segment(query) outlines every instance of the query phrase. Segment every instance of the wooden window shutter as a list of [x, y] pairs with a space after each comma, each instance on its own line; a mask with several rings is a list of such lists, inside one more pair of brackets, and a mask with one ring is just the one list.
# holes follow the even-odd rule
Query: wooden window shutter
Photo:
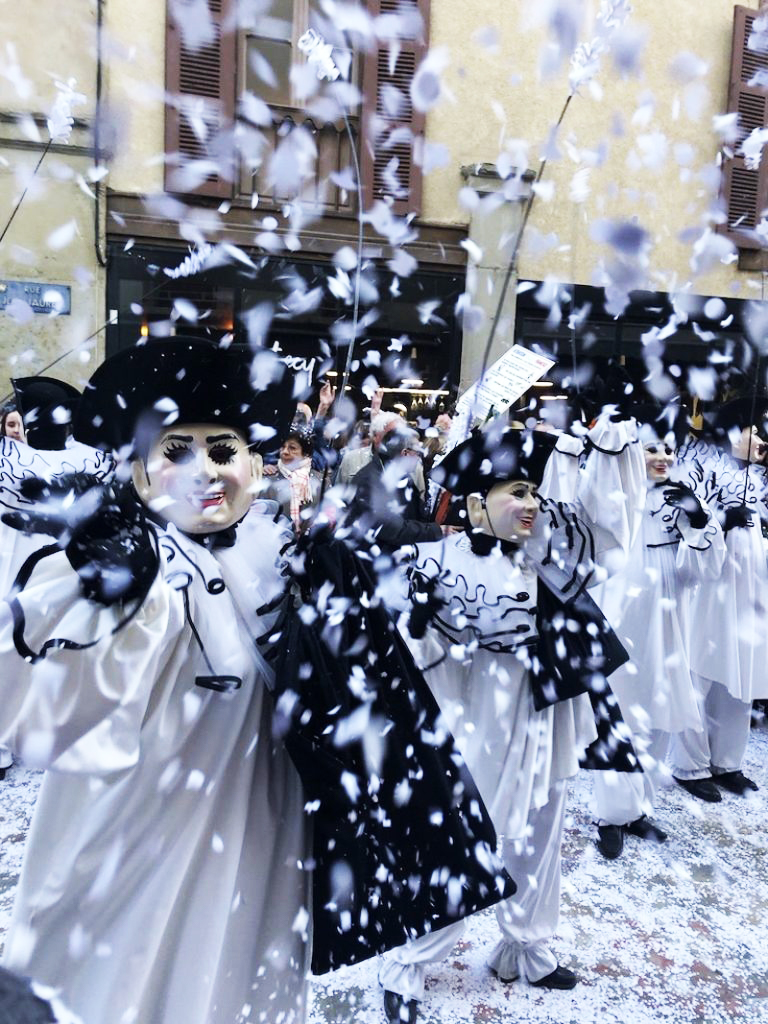
[[429, 14], [429, 0], [368, 0], [368, 11], [375, 17], [381, 14], [395, 14], [412, 9], [420, 13], [423, 24], [423, 37], [399, 39], [399, 51], [393, 65], [389, 46], [384, 46], [366, 55], [363, 73], [363, 101], [360, 156], [364, 207], [369, 208], [374, 200], [392, 197], [392, 211], [399, 215], [421, 212], [422, 173], [414, 158], [414, 146], [424, 135], [425, 114], [413, 109], [409, 86], [428, 48]]
[[738, 151], [746, 137], [756, 128], [768, 127], [768, 88], [748, 84], [758, 70], [768, 74], [768, 54], [749, 50], [748, 43], [754, 22], [760, 11], [737, 5], [734, 9], [734, 24], [728, 104], [728, 111], [739, 113], [738, 137], [733, 146], [733, 156], [727, 155], [723, 163], [723, 193], [726, 205], [727, 223], [722, 230], [740, 249], [761, 249], [761, 244], [757, 238], [744, 233], [753, 230], [759, 223], [768, 202], [768, 149], [763, 151], [758, 170], [750, 169]]
[[[236, 95], [236, 0], [207, 0], [215, 32], [214, 41], [194, 51], [183, 46], [182, 35], [168, 5], [166, 39], [166, 91], [178, 103], [166, 104], [165, 151], [168, 158], [165, 171], [165, 186], [168, 191], [229, 198], [233, 193], [234, 167], [233, 127]], [[197, 187], [186, 187], [183, 182], [185, 164], [206, 159], [215, 161], [224, 173], [212, 173]], [[192, 126], [190, 116], [197, 118], [202, 116], [207, 132], [205, 139], [200, 139]], [[176, 0], [175, 9], [183, 11], [184, 0]]]

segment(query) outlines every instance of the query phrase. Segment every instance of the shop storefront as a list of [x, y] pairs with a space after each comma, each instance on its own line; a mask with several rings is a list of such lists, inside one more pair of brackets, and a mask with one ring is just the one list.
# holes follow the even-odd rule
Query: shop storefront
[[[167, 272], [180, 266], [190, 250], [176, 246], [128, 245], [121, 238], [110, 245], [108, 288], [109, 324], [106, 343], [108, 356], [143, 337], [185, 334], [219, 339], [232, 334], [234, 344], [246, 344], [259, 336], [267, 324], [262, 343], [278, 351], [295, 372], [303, 373], [315, 392], [324, 378], [338, 384], [344, 374], [352, 306], [330, 261], [289, 256], [253, 256], [251, 265], [236, 261], [188, 276], [170, 277]], [[352, 398], [365, 405], [361, 390], [373, 377], [384, 390], [384, 408], [403, 406], [409, 414], [422, 407], [446, 408], [455, 393], [462, 335], [453, 309], [464, 287], [464, 274], [458, 268], [442, 272], [433, 269], [417, 270], [411, 277], [395, 279], [385, 265], [369, 261], [364, 266], [357, 334], [349, 379]]]

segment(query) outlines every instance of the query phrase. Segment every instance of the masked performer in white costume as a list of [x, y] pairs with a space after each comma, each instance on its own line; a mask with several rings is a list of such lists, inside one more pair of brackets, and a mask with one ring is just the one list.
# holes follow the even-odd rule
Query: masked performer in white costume
[[759, 787], [742, 773], [741, 769], [750, 731], [752, 701], [768, 696], [768, 570], [760, 520], [768, 518], [766, 469], [760, 464], [766, 451], [755, 424], [763, 424], [768, 410], [766, 399], [748, 397], [727, 403], [718, 412], [709, 430], [711, 440], [693, 440], [682, 451], [680, 461], [684, 479], [721, 519], [726, 541], [726, 555], [719, 580], [701, 583], [693, 596], [691, 608], [691, 667], [702, 708], [704, 729], [684, 729], [675, 737], [670, 751], [675, 780], [695, 797], [710, 802], [721, 801], [721, 790], [742, 795]]
[[[577, 975], [559, 965], [549, 943], [557, 927], [559, 913], [561, 846], [567, 779], [576, 773], [587, 747], [600, 763], [632, 770], [635, 756], [622, 745], [627, 726], [608, 726], [604, 705], [600, 717], [606, 730], [597, 740], [595, 716], [587, 689], [605, 687], [604, 675], [626, 656], [585, 589], [593, 580], [595, 563], [630, 541], [643, 490], [644, 466], [641, 448], [632, 438], [633, 424], [603, 420], [594, 433], [602, 449], [621, 453], [599, 455], [582, 476], [577, 508], [537, 498], [536, 489], [556, 440], [553, 434], [513, 430], [475, 435], [452, 451], [435, 470], [447, 491], [467, 497], [467, 534], [415, 546], [411, 569], [413, 611], [409, 629], [422, 666], [502, 838], [504, 863], [519, 886], [516, 895], [496, 907], [501, 939], [488, 964], [504, 983], [521, 977], [542, 988], [573, 988]], [[460, 923], [386, 954], [380, 972], [388, 1021], [416, 1020], [427, 966], [447, 956], [462, 932]], [[577, 633], [565, 625], [579, 622]]]
[[[87, 388], [75, 424], [76, 438], [130, 455], [108, 485], [83, 475], [22, 483], [27, 510], [4, 514], [5, 524], [55, 537], [22, 566], [0, 620], [0, 731], [27, 762], [47, 769], [32, 824], [4, 955], [4, 965], [55, 989], [85, 1024], [164, 1022], [168, 1024], [293, 1024], [303, 1020], [312, 917], [319, 971], [368, 955], [497, 900], [506, 891], [504, 873], [491, 865], [495, 840], [473, 783], [456, 765], [452, 741], [428, 745], [418, 761], [419, 678], [405, 666], [398, 680], [381, 673], [361, 702], [380, 709], [368, 747], [378, 744], [374, 767], [389, 766], [400, 752], [387, 738], [401, 728], [412, 742], [400, 762], [406, 775], [382, 779], [365, 763], [355, 775], [353, 740], [338, 741], [320, 771], [322, 740], [297, 730], [313, 728], [331, 745], [329, 719], [346, 697], [301, 657], [291, 668], [290, 645], [305, 638], [299, 616], [287, 614], [279, 678], [263, 658], [255, 640], [273, 632], [279, 602], [286, 604], [285, 528], [251, 504], [260, 475], [259, 447], [286, 433], [294, 411], [290, 379], [272, 380], [277, 359], [266, 351], [257, 359], [206, 342], [175, 339], [130, 348], [100, 366]], [[275, 736], [271, 690], [279, 685], [278, 710], [287, 724], [304, 687], [328, 698], [281, 740]], [[286, 750], [292, 746], [293, 759], [326, 784], [313, 802], [315, 846], [309, 842], [308, 794]], [[429, 879], [444, 869], [462, 879], [451, 906], [438, 907]], [[411, 770], [417, 830], [412, 832], [408, 806], [387, 806], [381, 794], [402, 791]], [[387, 721], [387, 684], [405, 703], [402, 723]], [[358, 635], [356, 649], [364, 666], [377, 661]], [[372, 686], [362, 669], [355, 678], [358, 692]], [[453, 831], [424, 823], [431, 811]], [[355, 603], [347, 598], [345, 622], [356, 621]], [[310, 894], [309, 853], [315, 861], [313, 906]], [[334, 664], [348, 665], [348, 651], [336, 649]], [[387, 627], [373, 622], [372, 631], [386, 640]], [[475, 901], [471, 889], [478, 878], [483, 894]]]
[[689, 663], [689, 603], [691, 590], [698, 582], [718, 579], [726, 551], [720, 524], [689, 486], [669, 480], [676, 449], [685, 436], [686, 418], [673, 409], [669, 417], [658, 407], [643, 406], [633, 408], [645, 454], [648, 491], [640, 530], [629, 551], [626, 565], [592, 593], [632, 659], [611, 676], [611, 687], [618, 698], [624, 719], [631, 727], [636, 746], [643, 754], [644, 774], [597, 773], [594, 780], [595, 806], [599, 836], [597, 847], [610, 860], [622, 853], [625, 834], [661, 843], [667, 834], [650, 819], [671, 734], [684, 730], [699, 734], [704, 727]]
[[[19, 486], [22, 480], [32, 477], [50, 478], [56, 474], [81, 472], [104, 478], [112, 469], [112, 460], [103, 453], [70, 440], [71, 420], [81, 394], [70, 384], [51, 377], [35, 376], [12, 380], [16, 401], [15, 410], [3, 416], [0, 440], [0, 507], [7, 510], [23, 508], [30, 503], [19, 496]], [[44, 535], [29, 536], [0, 524], [0, 597], [7, 593], [18, 569], [28, 555], [49, 540]], [[13, 762], [10, 750], [0, 744], [0, 780]]]

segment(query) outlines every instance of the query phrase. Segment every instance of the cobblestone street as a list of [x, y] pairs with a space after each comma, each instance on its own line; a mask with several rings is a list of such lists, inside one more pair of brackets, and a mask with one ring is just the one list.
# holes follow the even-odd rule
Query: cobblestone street
[[[572, 786], [564, 845], [564, 883], [561, 921], [555, 945], [563, 963], [578, 971], [583, 981], [573, 992], [545, 992], [517, 983], [503, 987], [485, 968], [485, 957], [497, 939], [493, 912], [475, 916], [454, 955], [431, 972], [419, 1019], [425, 1024], [489, 1024], [516, 1021], [539, 1024], [768, 1024], [768, 835], [766, 831], [768, 784], [768, 725], [763, 721], [752, 733], [745, 770], [762, 788], [748, 799], [725, 794], [721, 805], [702, 805], [674, 785], [662, 793], [656, 818], [671, 836], [666, 844], [657, 847], [628, 836], [621, 859], [608, 863], [596, 852], [590, 808], [591, 783], [588, 773], [581, 773]], [[383, 1024], [375, 961], [317, 979], [312, 987], [311, 1024]], [[0, 787], [0, 933], [6, 931], [30, 813], [41, 776], [13, 767]]]

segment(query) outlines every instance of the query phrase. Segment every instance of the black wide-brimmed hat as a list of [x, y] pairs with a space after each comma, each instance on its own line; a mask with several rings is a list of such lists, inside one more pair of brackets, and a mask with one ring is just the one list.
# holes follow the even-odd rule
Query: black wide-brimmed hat
[[527, 480], [537, 484], [541, 484], [546, 464], [555, 446], [557, 436], [551, 432], [523, 429], [507, 428], [503, 430], [477, 431], [455, 448], [432, 470], [431, 479], [454, 495], [464, 496], [475, 493], [486, 494], [494, 485], [514, 480]]
[[106, 360], [93, 375], [84, 392], [73, 428], [76, 440], [98, 448], [118, 451], [132, 445], [136, 454], [145, 455], [158, 431], [176, 423], [219, 423], [239, 430], [257, 452], [274, 451], [290, 428], [297, 404], [293, 396], [293, 376], [274, 351], [263, 349], [254, 356], [250, 349], [239, 346], [222, 347], [204, 339], [177, 338], [154, 340], [124, 350]]
[[81, 397], [80, 392], [70, 384], [55, 378], [43, 376], [22, 377], [11, 380], [14, 391], [17, 406], [24, 422], [27, 441], [31, 447], [44, 450], [59, 450], [65, 447], [70, 425]]
[[640, 440], [645, 442], [649, 433], [660, 439], [665, 439], [669, 434], [673, 435], [676, 448], [680, 447], [691, 429], [687, 411], [677, 403], [669, 403], [665, 406], [655, 403], [639, 403], [629, 407], [629, 411], [636, 421], [639, 427]]
[[755, 426], [761, 427], [768, 417], [768, 396], [759, 392], [757, 394], [740, 396], [731, 400], [720, 406], [710, 420], [712, 431], [715, 437], [725, 438], [732, 429], [742, 430], [748, 427]]

